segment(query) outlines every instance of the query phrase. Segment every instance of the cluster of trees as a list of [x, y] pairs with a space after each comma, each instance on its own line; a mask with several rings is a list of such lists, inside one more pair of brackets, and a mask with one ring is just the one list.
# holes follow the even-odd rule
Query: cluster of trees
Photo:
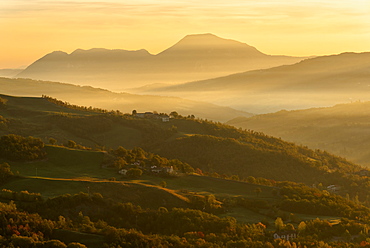
[[11, 134], [0, 137], [0, 158], [2, 158], [14, 161], [29, 161], [42, 159], [46, 157], [46, 153], [43, 148], [44, 148], [44, 144], [41, 139], [32, 137], [23, 137], [18, 135]]
[[85, 245], [75, 242], [71, 242], [68, 246], [59, 240], [52, 239], [53, 230], [57, 227], [56, 223], [50, 220], [44, 219], [38, 214], [30, 214], [26, 212], [17, 210], [16, 205], [12, 202], [8, 203], [10, 204], [0, 203], [0, 224], [2, 228], [0, 228], [0, 247], [20, 247], [25, 248], [30, 247], [50, 248], [48, 247], [63, 248], [86, 248]]
[[[348, 200], [344, 197], [335, 194], [331, 194], [327, 191], [309, 187], [304, 185], [291, 182], [276, 182], [276, 187], [271, 190], [272, 197], [275, 197], [276, 201], [271, 201], [261, 198], [230, 197], [226, 197], [219, 199], [222, 202], [225, 209], [236, 207], [242, 207], [266, 216], [272, 218], [281, 218], [298, 224], [300, 220], [294, 213], [308, 214], [312, 215], [331, 216], [346, 218], [366, 223], [370, 223], [370, 209], [358, 203]], [[266, 226], [269, 222], [263, 221]]]
[[299, 213], [332, 216], [340, 216], [363, 221], [370, 221], [370, 209], [354, 202], [348, 200], [341, 196], [317, 189], [308, 187], [302, 184], [289, 183], [285, 182], [286, 186], [282, 186], [280, 190], [280, 194], [283, 198], [280, 208], [283, 210], [293, 212]]
[[162, 167], [173, 167], [173, 169], [182, 173], [190, 173], [195, 170], [188, 164], [184, 163], [177, 159], [169, 159], [145, 151], [141, 148], [137, 147], [132, 149], [126, 149], [120, 146], [116, 149], [109, 150], [110, 157], [107, 157], [105, 164], [109, 166], [112, 166], [118, 169], [126, 168], [127, 169], [133, 169], [129, 171], [134, 172], [133, 168], [134, 169], [140, 169], [149, 170], [151, 166]]
[[94, 113], [106, 113], [117, 114], [121, 115], [123, 114], [119, 111], [118, 110], [114, 111], [115, 110], [107, 111], [109, 110], [93, 107], [92, 106], [88, 107], [70, 104], [69, 102], [59, 100], [46, 95], [42, 95], [42, 99], [43, 98], [50, 102], [63, 107], [71, 109], [76, 110], [84, 111]]
[[19, 192], [6, 189], [2, 189], [0, 192], [0, 198], [3, 199], [18, 201], [31, 202], [39, 201], [43, 201], [41, 194], [37, 193], [31, 193], [27, 191], [23, 191]]
[[[117, 203], [107, 200], [98, 193], [90, 194], [81, 193], [74, 195], [65, 195], [43, 201], [25, 202], [17, 201], [18, 207], [28, 212], [18, 210], [13, 202], [8, 204], [0, 203], [0, 226], [5, 227], [0, 229], [0, 245], [7, 247], [85, 247], [81, 244], [75, 243], [65, 244], [59, 240], [53, 240], [56, 230], [76, 231], [102, 236], [101, 247], [203, 247], [292, 247], [363, 247], [370, 244], [370, 240], [368, 237], [369, 225], [360, 222], [343, 219], [337, 224], [332, 224], [325, 220], [318, 219], [309, 221], [301, 222], [296, 226], [289, 223], [285, 224], [281, 218], [275, 219], [275, 231], [289, 231], [296, 230], [299, 238], [289, 241], [273, 239], [273, 231], [269, 231], [264, 224], [238, 224], [232, 217], [223, 218], [198, 210], [176, 208], [170, 209], [162, 207], [156, 210], [143, 209], [130, 203]], [[334, 242], [332, 238], [336, 238], [340, 242]]]

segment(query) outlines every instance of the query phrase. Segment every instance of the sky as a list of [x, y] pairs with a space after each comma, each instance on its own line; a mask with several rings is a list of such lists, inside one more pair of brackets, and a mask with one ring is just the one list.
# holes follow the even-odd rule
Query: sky
[[220, 37], [237, 40], [248, 44], [267, 54], [278, 55], [306, 56], [336, 54], [343, 52], [361, 52], [370, 51], [370, 0], [283, 0], [227, 0], [112, 0], [77, 0], [0, 0], [0, 68], [16, 68], [28, 65], [50, 52], [59, 50], [70, 53], [77, 49], [101, 48], [134, 50], [145, 49], [154, 55], [174, 44], [188, 34], [212, 33]]

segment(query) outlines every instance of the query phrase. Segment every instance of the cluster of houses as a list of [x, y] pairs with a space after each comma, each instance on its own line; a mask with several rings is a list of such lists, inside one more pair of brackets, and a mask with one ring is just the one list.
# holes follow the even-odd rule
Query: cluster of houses
[[162, 121], [163, 122], [168, 122], [170, 121], [170, 117], [166, 114], [161, 114], [150, 112], [146, 112], [144, 113], [133, 113], [133, 115], [140, 118], [157, 119]]
[[[130, 165], [138, 168], [151, 174], [162, 175], [171, 175], [175, 174], [175, 169], [174, 171], [173, 166], [167, 167], [163, 167], [151, 166], [148, 168], [140, 165], [140, 161], [138, 161], [133, 163]], [[122, 175], [126, 175], [128, 169], [123, 169], [119, 170], [118, 173]]]

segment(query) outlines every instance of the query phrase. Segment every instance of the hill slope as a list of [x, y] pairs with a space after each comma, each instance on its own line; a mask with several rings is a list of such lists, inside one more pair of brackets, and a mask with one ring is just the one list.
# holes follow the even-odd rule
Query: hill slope
[[53, 112], [50, 106], [47, 111], [42, 111], [40, 105], [48, 106], [52, 104], [45, 99], [23, 98], [21, 103], [27, 106], [32, 106], [31, 101], [39, 101], [38, 110], [28, 111], [20, 105], [16, 105], [9, 96], [9, 100], [4, 107], [0, 109], [0, 115], [4, 116], [1, 128], [1, 134], [13, 133], [36, 136], [48, 142], [50, 137], [57, 139], [59, 143], [74, 140], [79, 144], [92, 147], [96, 145], [115, 148], [120, 145], [129, 148], [138, 146], [167, 158], [178, 159], [204, 171], [210, 173], [226, 174], [227, 176], [236, 175], [244, 179], [250, 176], [263, 177], [275, 180], [288, 180], [310, 184], [316, 183], [331, 184], [348, 184], [349, 176], [363, 169], [343, 159], [320, 151], [314, 151], [304, 147], [300, 147], [282, 140], [251, 131], [244, 131], [229, 126], [202, 120], [187, 118], [181, 118], [173, 119], [166, 123], [153, 119], [144, 119], [129, 115], [123, 115], [109, 112], [104, 114], [91, 112], [59, 106], [59, 112]]
[[359, 99], [364, 100], [369, 99], [370, 59], [370, 53], [343, 53], [343, 54], [307, 59], [296, 64], [283, 66], [262, 70], [256, 70], [213, 79], [192, 82], [174, 86], [159, 87], [145, 91], [147, 93], [166, 95], [174, 95], [191, 99], [198, 99], [222, 105], [250, 111], [256, 113], [274, 112], [283, 109], [296, 109], [327, 106]]
[[139, 95], [124, 93], [114, 93], [107, 90], [100, 89], [87, 86], [83, 87], [70, 84], [59, 83], [55, 82], [39, 81], [27, 79], [18, 79], [0, 78], [0, 83], [1, 93], [10, 95], [39, 97], [42, 95], [48, 95], [77, 105], [90, 106], [112, 110], [119, 110], [124, 113], [131, 113], [134, 109], [139, 112], [154, 111], [170, 113], [175, 110], [182, 115], [194, 115], [198, 117], [219, 121], [226, 121], [239, 116], [251, 116], [252, 114], [242, 111], [235, 110], [231, 108], [219, 106], [213, 104], [174, 97], [167, 97], [143, 95]]
[[335, 154], [345, 157], [355, 162], [363, 165], [370, 166], [370, 154], [368, 148], [370, 144], [369, 133], [370, 135], [370, 119], [369, 115], [370, 109], [370, 102], [356, 102], [354, 103], [337, 105], [333, 107], [323, 108], [317, 108], [293, 111], [282, 111], [275, 113], [255, 116], [250, 118], [244, 118], [242, 117], [231, 120], [227, 123], [234, 126], [251, 129], [282, 138], [286, 140], [306, 145], [312, 148], [323, 149]]
[[36, 61], [16, 76], [18, 77], [74, 83], [120, 91], [127, 88], [138, 87], [148, 84], [159, 83], [176, 83], [209, 78], [255, 69], [267, 68], [280, 65], [296, 63], [304, 58], [281, 56], [272, 56], [264, 54], [249, 45], [235, 41], [223, 39], [211, 34], [202, 34], [200, 35], [189, 35], [185, 37], [172, 47], [156, 55], [149, 54], [146, 50], [132, 51], [99, 49], [83, 50], [79, 49], [70, 54], [59, 51], [48, 54]]

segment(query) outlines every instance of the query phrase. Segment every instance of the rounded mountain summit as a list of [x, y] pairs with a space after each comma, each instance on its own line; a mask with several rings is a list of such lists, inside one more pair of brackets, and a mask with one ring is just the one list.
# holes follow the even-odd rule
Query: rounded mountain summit
[[161, 83], [174, 84], [223, 76], [234, 73], [266, 68], [287, 64], [292, 64], [300, 61], [304, 58], [296, 57], [267, 55], [248, 45], [234, 40], [224, 39], [212, 34], [195, 34], [188, 35], [172, 46], [158, 54], [154, 55], [143, 49], [135, 51], [116, 49], [112, 50], [99, 48], [87, 50], [78, 49], [70, 54], [59, 51], [48, 54], [33, 63], [20, 73], [16, 77], [73, 83], [103, 88], [116, 91], [121, 91], [128, 88], [139, 87], [155, 83]]

